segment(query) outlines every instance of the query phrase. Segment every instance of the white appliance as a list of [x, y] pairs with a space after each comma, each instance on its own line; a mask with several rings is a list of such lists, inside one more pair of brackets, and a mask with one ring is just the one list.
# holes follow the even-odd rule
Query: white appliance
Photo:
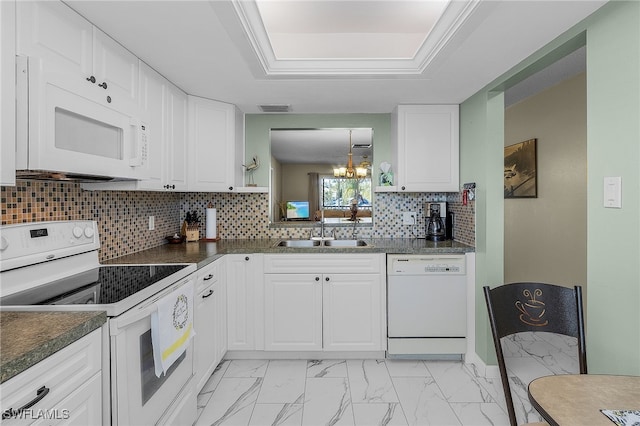
[[466, 264], [464, 255], [387, 255], [387, 287], [388, 355], [417, 357], [421, 355], [460, 356], [466, 352], [467, 316]]
[[109, 319], [103, 329], [105, 335], [103, 353], [108, 354], [103, 364], [104, 398], [104, 423], [118, 425], [168, 423], [193, 424], [196, 414], [196, 396], [193, 374], [193, 345], [189, 347], [161, 378], [155, 377], [151, 337], [151, 314], [155, 309], [155, 301], [193, 280], [191, 274], [197, 269], [195, 264], [130, 265], [100, 265], [98, 261], [99, 240], [96, 221], [65, 221], [8, 225], [0, 228], [0, 307], [4, 310], [86, 310], [105, 310]]
[[62, 72], [48, 69], [41, 60], [18, 55], [17, 59], [17, 86], [16, 174], [17, 178], [46, 179], [104, 180], [145, 179], [148, 146], [149, 130], [145, 123], [129, 105], [123, 105], [98, 91], [91, 85], [84, 87], [78, 85], [75, 79]]

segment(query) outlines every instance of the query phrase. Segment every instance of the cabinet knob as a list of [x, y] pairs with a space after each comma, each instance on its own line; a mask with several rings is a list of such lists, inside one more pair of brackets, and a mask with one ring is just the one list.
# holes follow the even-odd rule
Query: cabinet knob
[[319, 277], [315, 277], [315, 281], [319, 281], [321, 279]]
[[325, 281], [328, 282], [330, 281], [330, 278], [329, 277], [325, 277]]
[[245, 257], [245, 261], [249, 261], [251, 259], [248, 257], [249, 256]]
[[96, 81], [95, 77], [93, 76], [89, 76], [91, 77], [86, 78], [86, 80], [92, 82], [90, 83], [95, 83]]
[[97, 85], [100, 87], [101, 87], [106, 90], [107, 88], [107, 83], [105, 82], [102, 83]]
[[110, 96], [107, 96], [106, 101], [107, 99], [107, 103], [111, 103], [111, 101], [112, 101]]
[[407, 188], [404, 186], [402, 186], [401, 189], [404, 190]]
[[229, 186], [228, 190], [229, 188], [229, 191], [231, 191], [233, 190], [233, 186]]

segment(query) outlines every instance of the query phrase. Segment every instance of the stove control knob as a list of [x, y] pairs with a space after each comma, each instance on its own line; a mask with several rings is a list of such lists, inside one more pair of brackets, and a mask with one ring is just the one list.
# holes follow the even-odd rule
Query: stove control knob
[[92, 238], [94, 235], [94, 229], [91, 227], [87, 227], [84, 229], [84, 233], [85, 237], [90, 238]]
[[1, 237], [0, 238], [0, 251], [3, 251], [8, 247], [9, 243], [7, 239], [3, 236]]
[[83, 234], [83, 230], [79, 226], [75, 226], [72, 231], [73, 235], [76, 239], [80, 238]]

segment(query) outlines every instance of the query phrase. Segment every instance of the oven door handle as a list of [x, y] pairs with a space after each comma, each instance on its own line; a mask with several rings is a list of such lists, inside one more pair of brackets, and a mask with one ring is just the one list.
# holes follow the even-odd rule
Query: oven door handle
[[148, 300], [121, 315], [110, 320], [110, 335], [113, 336], [120, 334], [127, 326], [145, 318], [150, 317], [153, 312], [156, 311], [156, 307], [155, 303], [162, 298], [174, 291], [190, 282], [194, 282], [194, 278], [189, 276], [165, 289]]

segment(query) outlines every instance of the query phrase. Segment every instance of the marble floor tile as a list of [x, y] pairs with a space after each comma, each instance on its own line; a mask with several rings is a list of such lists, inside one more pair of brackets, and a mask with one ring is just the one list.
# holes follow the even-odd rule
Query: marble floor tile
[[264, 377], [269, 361], [267, 360], [231, 360], [224, 377]]
[[209, 425], [213, 426], [226, 425], [248, 425], [257, 397], [263, 378], [222, 378], [215, 391], [197, 421], [195, 425]]
[[347, 377], [347, 369], [345, 360], [309, 360], [307, 366], [307, 377], [323, 378], [324, 377]]
[[423, 361], [419, 360], [395, 360], [387, 359], [385, 361], [390, 377], [425, 377], [430, 375]]
[[[352, 425], [357, 426], [426, 426], [430, 425], [505, 426], [509, 424], [501, 379], [480, 377], [474, 366], [452, 361], [381, 360], [225, 360], [218, 367], [198, 396], [198, 419], [195, 425], [290, 426]], [[513, 357], [508, 359], [513, 399], [519, 424], [540, 421], [540, 416], [531, 406], [526, 391], [529, 381], [538, 376], [551, 374], [556, 369], [564, 369], [571, 361], [562, 359], [571, 348], [571, 342], [558, 340], [532, 335], [511, 341]]]
[[268, 364], [264, 379], [258, 398], [258, 403], [294, 403], [305, 393], [305, 382], [307, 370], [307, 360], [271, 360]]
[[303, 405], [301, 400], [300, 403], [290, 404], [256, 404], [251, 418], [248, 426], [300, 426], [302, 422]]
[[510, 424], [507, 413], [496, 403], [479, 403], [473, 402], [471, 403], [452, 403], [450, 404], [453, 410], [463, 425], [486, 426], [509, 426]]
[[355, 425], [348, 378], [307, 378], [304, 401], [303, 420], [302, 424], [307, 426], [330, 425]]
[[447, 401], [433, 378], [393, 377], [393, 382], [408, 423], [410, 426], [426, 426], [435, 425], [439, 426], [456, 425], [461, 424], [450, 405]]
[[361, 403], [357, 404], [353, 404], [353, 408], [355, 423], [355, 425], [380, 426], [406, 426], [408, 425], [400, 404], [398, 403]]
[[426, 366], [438, 384], [445, 397], [448, 402], [494, 402], [493, 398], [490, 395], [469, 372], [461, 362], [445, 361], [425, 361]]
[[200, 392], [197, 398], [197, 418], [199, 418], [202, 412], [208, 403], [213, 393], [218, 385], [230, 363], [229, 361], [223, 360], [215, 368], [213, 373], [207, 381]]
[[398, 402], [398, 398], [395, 391], [384, 360], [347, 360], [347, 370], [349, 377], [349, 383], [351, 387], [351, 395], [353, 403], [369, 403], [392, 402]]

